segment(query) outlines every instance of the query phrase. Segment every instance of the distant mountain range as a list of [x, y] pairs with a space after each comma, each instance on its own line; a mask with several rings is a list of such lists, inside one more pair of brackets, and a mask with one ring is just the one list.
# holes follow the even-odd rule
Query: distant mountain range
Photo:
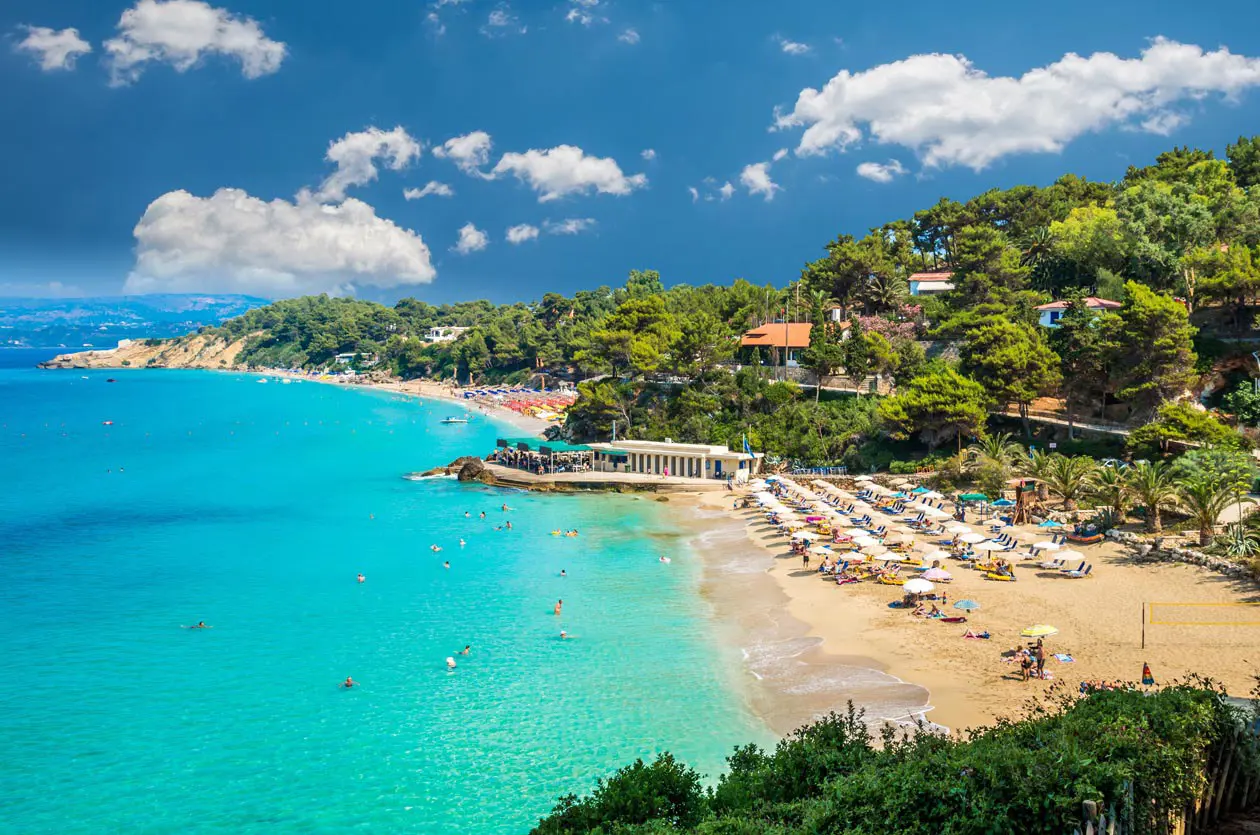
[[216, 325], [252, 309], [269, 303], [268, 299], [232, 294], [156, 294], [152, 295], [53, 299], [45, 298], [0, 298], [0, 347], [21, 347], [112, 348], [122, 339], [164, 338], [181, 336], [205, 326]]

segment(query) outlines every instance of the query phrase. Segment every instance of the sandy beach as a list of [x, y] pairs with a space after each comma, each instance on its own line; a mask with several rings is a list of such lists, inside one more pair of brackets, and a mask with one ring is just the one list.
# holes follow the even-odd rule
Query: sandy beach
[[[1061, 682], [1074, 691], [1082, 680], [1137, 681], [1146, 662], [1159, 683], [1196, 673], [1218, 680], [1233, 695], [1247, 695], [1260, 671], [1260, 626], [1148, 625], [1142, 649], [1143, 603], [1235, 604], [1260, 602], [1260, 588], [1195, 567], [1166, 563], [1138, 563], [1122, 548], [1109, 542], [1082, 549], [1094, 567], [1092, 578], [1078, 581], [1017, 562], [1017, 583], [996, 583], [952, 560], [945, 563], [955, 580], [945, 587], [951, 602], [970, 597], [983, 606], [963, 625], [916, 618], [887, 604], [901, 598], [901, 588], [869, 582], [839, 586], [802, 567], [800, 558], [790, 554], [787, 540], [765, 522], [761, 510], [734, 510], [732, 493], [674, 494], [669, 503], [705, 563], [703, 591], [726, 635], [743, 649], [750, 704], [775, 732], [783, 733], [829, 710], [842, 710], [850, 698], [875, 718], [904, 719], [926, 709], [926, 719], [955, 731], [991, 724], [996, 717], [1017, 715], [1030, 699], [1044, 699], [1053, 684]], [[1046, 667], [1055, 680], [1021, 682], [1018, 668], [1002, 660], [1002, 653], [1022, 643], [1019, 631], [1034, 623], [1049, 623], [1061, 631], [1045, 642], [1049, 652], [1072, 656], [1071, 663], [1049, 658]], [[1248, 606], [1161, 606], [1152, 620], [1256, 622], [1260, 612]], [[991, 632], [992, 640], [963, 639], [967, 628]]]

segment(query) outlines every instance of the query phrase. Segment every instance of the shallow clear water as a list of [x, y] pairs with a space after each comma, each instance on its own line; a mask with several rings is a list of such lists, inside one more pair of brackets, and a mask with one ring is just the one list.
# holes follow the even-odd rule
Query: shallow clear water
[[[255, 376], [205, 372], [35, 371], [33, 351], [0, 351], [0, 404], [0, 455], [7, 483], [0, 495], [0, 717], [0, 829], [25, 832], [331, 830], [491, 833], [524, 831], [563, 793], [586, 790], [613, 767], [666, 748], [715, 775], [734, 742], [767, 739], [730, 680], [740, 667], [718, 643], [697, 588], [699, 567], [652, 501], [610, 496], [538, 496], [399, 476], [492, 447], [497, 428], [481, 419], [462, 427], [436, 424], [453, 407], [316, 384], [257, 384]], [[444, 660], [467, 643], [473, 650], [450, 675]], [[552, 537], [551, 529], [574, 527], [580, 538]], [[348, 674], [362, 684], [351, 691], [337, 687]], [[201, 620], [213, 630], [180, 629]], [[494, 530], [510, 518], [514, 531]]]

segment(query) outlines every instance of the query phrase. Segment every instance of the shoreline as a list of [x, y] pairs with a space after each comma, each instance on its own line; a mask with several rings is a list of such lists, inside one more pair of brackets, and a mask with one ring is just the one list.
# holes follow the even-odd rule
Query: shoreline
[[[1144, 648], [1139, 613], [1151, 601], [1178, 601], [1216, 613], [1249, 611], [1226, 607], [1260, 602], [1257, 591], [1186, 564], [1138, 562], [1115, 544], [1091, 546], [1085, 551], [1096, 572], [1090, 580], [1073, 580], [1023, 564], [1018, 583], [995, 583], [951, 561], [945, 564], [955, 581], [944, 588], [952, 601], [970, 597], [983, 603], [965, 625], [936, 623], [887, 606], [901, 597], [901, 588], [866, 582], [840, 587], [803, 568], [779, 533], [762, 521], [761, 511], [731, 509], [737, 493], [673, 494], [668, 505], [704, 565], [701, 592], [709, 602], [724, 638], [745, 651], [741, 676], [750, 708], [780, 736], [832, 709], [842, 713], [848, 700], [867, 709], [867, 721], [883, 719], [904, 724], [921, 718], [955, 735], [1024, 713], [1031, 704], [1049, 702], [1064, 690], [1074, 694], [1081, 681], [1137, 681], [1148, 662], [1160, 685], [1197, 673], [1214, 678], [1236, 697], [1249, 693], [1260, 670], [1260, 654], [1252, 627], [1147, 626]], [[1061, 632], [1048, 640], [1049, 652], [1072, 657], [1070, 663], [1051, 658], [1046, 667], [1055, 681], [1021, 681], [1016, 667], [1003, 661], [1003, 653], [1026, 642], [1018, 632], [1034, 622], [1055, 624]], [[992, 640], [965, 640], [961, 633], [969, 628], [991, 632]]]

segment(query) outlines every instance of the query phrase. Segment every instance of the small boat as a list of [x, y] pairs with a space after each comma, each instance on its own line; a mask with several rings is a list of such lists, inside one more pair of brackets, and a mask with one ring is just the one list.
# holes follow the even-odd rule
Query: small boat
[[441, 424], [466, 424], [469, 422], [467, 418], [447, 417], [440, 421]]
[[111, 420], [107, 420], [102, 422], [102, 425], [109, 426], [113, 425], [113, 421]]
[[263, 377], [261, 377], [256, 380], [257, 383], [266, 383], [268, 382], [267, 378]]

